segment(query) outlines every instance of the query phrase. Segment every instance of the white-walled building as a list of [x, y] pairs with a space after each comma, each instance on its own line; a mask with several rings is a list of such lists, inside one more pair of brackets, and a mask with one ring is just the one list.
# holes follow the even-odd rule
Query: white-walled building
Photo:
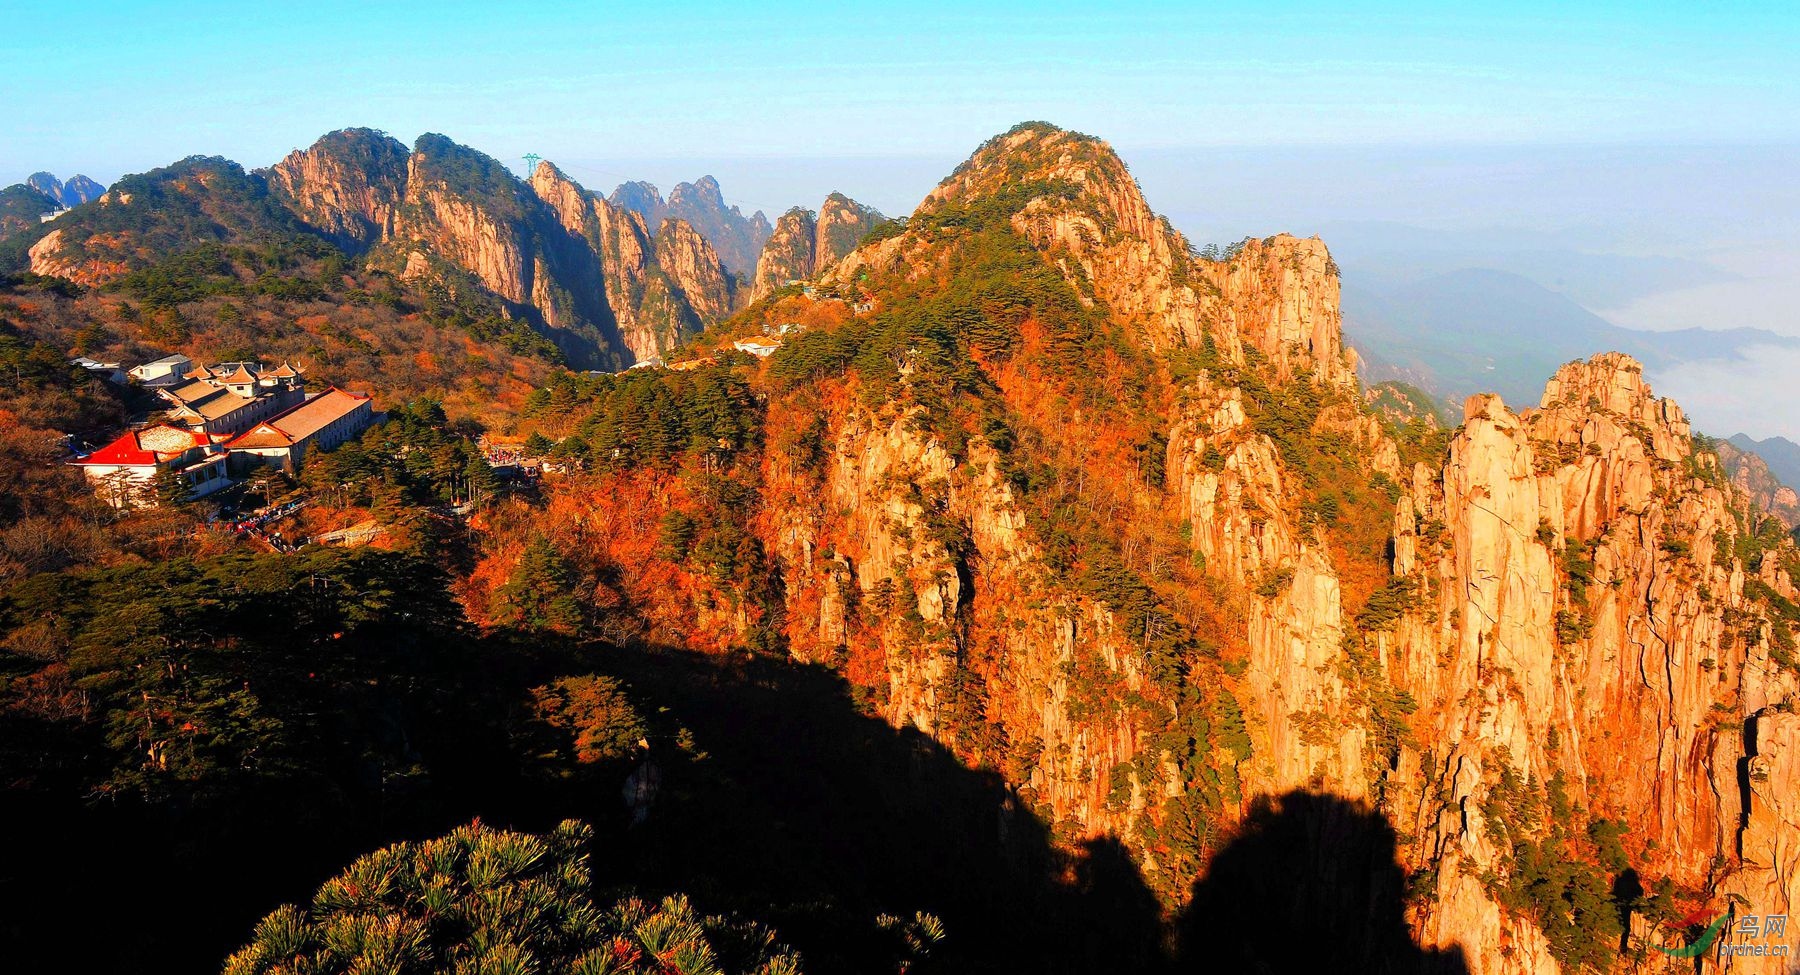
[[174, 354], [129, 369], [129, 375], [147, 386], [169, 385], [185, 379], [194, 366], [193, 360], [186, 355]]
[[101, 449], [71, 462], [82, 469], [102, 499], [117, 508], [154, 503], [154, 483], [160, 471], [175, 470], [188, 485], [190, 498], [204, 496], [228, 485], [227, 460], [220, 438], [204, 432], [167, 426], [155, 426], [126, 433]]
[[258, 466], [278, 466], [290, 472], [297, 470], [309, 450], [329, 450], [358, 435], [375, 421], [369, 395], [347, 392], [334, 387], [285, 412], [259, 423], [224, 445], [233, 459], [233, 468], [239, 472]]

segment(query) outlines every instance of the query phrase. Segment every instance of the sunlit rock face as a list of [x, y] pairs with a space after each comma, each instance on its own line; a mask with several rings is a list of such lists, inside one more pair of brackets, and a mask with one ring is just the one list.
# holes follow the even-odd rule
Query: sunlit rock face
[[631, 206], [617, 205], [583, 188], [546, 161], [522, 184], [491, 158], [437, 136], [423, 137], [412, 151], [385, 135], [368, 130], [347, 130], [326, 136], [309, 149], [291, 154], [270, 171], [274, 193], [309, 223], [344, 246], [415, 280], [430, 280], [454, 290], [459, 275], [466, 275], [541, 325], [575, 365], [614, 368], [658, 356], [735, 310], [740, 291], [710, 242], [689, 223], [656, 198], [658, 218], [652, 223]]
[[[1323, 243], [1286, 236], [1249, 241], [1212, 261], [1200, 257], [1152, 211], [1104, 142], [1031, 124], [989, 142], [923, 201], [907, 232], [867, 243], [823, 275], [828, 285], [875, 279], [930, 282], [983, 204], [999, 211], [1088, 304], [1128, 328], [1141, 355], [1204, 348], [1215, 369], [1180, 381], [1164, 412], [1166, 483], [1136, 501], [1178, 528], [1204, 572], [1234, 596], [1226, 634], [1244, 655], [1224, 682], [1244, 709], [1251, 751], [1232, 767], [1246, 797], [1308, 790], [1367, 804], [1393, 829], [1395, 859], [1409, 874], [1408, 929], [1426, 949], [1458, 952], [1475, 973], [1544, 973], [1630, 965], [1631, 953], [1683, 942], [1676, 919], [1736, 892], [1762, 912], [1781, 913], [1799, 892], [1800, 820], [1782, 806], [1793, 785], [1794, 654], [1792, 542], [1745, 543], [1759, 516], [1710, 451], [1697, 450], [1681, 408], [1648, 389], [1639, 362], [1608, 352], [1549, 376], [1542, 401], [1520, 411], [1493, 396], [1472, 397], [1442, 452], [1408, 461], [1358, 395], [1320, 411], [1308, 433], [1355, 458], [1349, 469], [1393, 496], [1380, 570], [1394, 607], [1371, 614], [1365, 564], [1345, 561], [1345, 528], [1308, 512], [1308, 476], [1265, 429], [1279, 389], [1355, 390], [1354, 361], [1341, 342], [1337, 269]], [[1118, 642], [1118, 622], [1057, 585], [1031, 530], [980, 545], [967, 563], [916, 541], [932, 507], [907, 486], [932, 485], [974, 524], [1030, 521], [988, 480], [979, 454], [952, 466], [917, 434], [868, 417], [834, 419], [833, 463], [874, 475], [834, 477], [830, 505], [783, 508], [782, 539], [819, 577], [800, 629], [833, 646], [855, 629], [838, 615], [898, 564], [914, 579], [922, 618], [948, 622], [944, 607], [969, 598], [978, 611], [927, 654], [900, 650], [897, 634], [878, 640], [888, 662], [888, 717], [952, 739], [941, 689], [962, 645], [991, 642], [1008, 648], [987, 705], [1019, 720], [1007, 729], [1054, 745], [1016, 778], [1054, 819], [1131, 838], [1151, 837], [1192, 786], [1126, 761], [1155, 736], [1142, 717], [1100, 723], [1072, 708], [1070, 674], [1089, 647], [1129, 678], [1136, 656]], [[1555, 921], [1522, 851], [1582, 866], [1566, 883], [1593, 885], [1616, 919]], [[1651, 906], [1618, 913], [1612, 887], [1641, 883]], [[776, 235], [804, 252], [804, 215], [792, 215]], [[1117, 805], [1080, 800], [1083, 780], [1104, 784]], [[1165, 868], [1153, 839], [1137, 852], [1148, 877]], [[992, 638], [980, 631], [985, 606], [1013, 625]], [[1779, 971], [1777, 963], [1739, 959], [1736, 970]], [[1036, 597], [1019, 579], [1048, 579]]]
[[795, 207], [778, 220], [757, 261], [752, 297], [759, 300], [792, 281], [807, 281], [831, 268], [855, 250], [864, 238], [884, 219], [878, 211], [862, 205], [839, 193], [832, 193], [816, 212]]

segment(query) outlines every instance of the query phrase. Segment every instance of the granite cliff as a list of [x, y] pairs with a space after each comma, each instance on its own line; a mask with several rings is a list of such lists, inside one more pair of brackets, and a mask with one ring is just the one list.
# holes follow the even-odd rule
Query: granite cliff
[[[741, 290], [706, 234], [682, 214], [693, 212], [722, 227], [706, 201], [719, 202], [716, 182], [687, 189], [653, 223], [582, 188], [548, 165], [523, 182], [490, 157], [438, 135], [423, 135], [412, 149], [374, 129], [344, 129], [290, 154], [268, 170], [247, 172], [228, 160], [197, 156], [143, 175], [126, 177], [90, 206], [39, 227], [34, 216], [51, 198], [24, 186], [5, 210], [12, 235], [0, 259], [88, 286], [107, 286], [146, 268], [166, 280], [171, 262], [191, 275], [197, 247], [258, 248], [273, 244], [311, 254], [322, 240], [361, 264], [395, 277], [444, 307], [499, 303], [503, 316], [536, 329], [576, 368], [619, 368], [655, 357], [728, 315], [742, 300]], [[730, 232], [754, 236], [755, 220], [740, 221]]]
[[691, 183], [676, 184], [665, 201], [654, 184], [636, 181], [619, 185], [608, 200], [613, 207], [633, 211], [650, 227], [659, 227], [669, 218], [685, 221], [710, 242], [730, 274], [747, 277], [756, 269], [758, 255], [773, 230], [761, 210], [746, 217], [738, 206], [726, 204], [718, 181], [710, 175]]
[[878, 211], [862, 205], [839, 193], [832, 193], [816, 212], [796, 207], [781, 217], [763, 247], [757, 263], [752, 298], [758, 300], [793, 280], [809, 280], [830, 268], [853, 251], [866, 235], [885, 219]]
[[77, 174], [65, 182], [48, 172], [38, 172], [29, 177], [26, 184], [42, 193], [63, 208], [72, 208], [96, 199], [104, 192], [105, 188], [85, 175]]
[[1788, 441], [1773, 437], [1766, 448], [1740, 435], [1730, 439], [1711, 443], [1734, 485], [1764, 511], [1776, 517], [1791, 530], [1800, 529], [1800, 496], [1787, 480], [1776, 472], [1757, 448], [1775, 453]]
[[[1382, 825], [1392, 873], [1405, 876], [1405, 923], [1420, 952], [1484, 974], [1627, 970], [1686, 938], [1683, 919], [1700, 909], [1785, 913], [1800, 895], [1797, 761], [1796, 548], [1695, 440], [1680, 407], [1652, 395], [1635, 360], [1611, 352], [1562, 367], [1529, 410], [1477, 395], [1451, 430], [1370, 408], [1341, 337], [1338, 271], [1322, 241], [1278, 235], [1203, 257], [1155, 213], [1105, 142], [1034, 122], [991, 140], [929, 195], [901, 229], [874, 237], [822, 274], [825, 286], [857, 282], [875, 311], [851, 316], [833, 297], [779, 296], [731, 328], [810, 322], [751, 376], [764, 396], [762, 445], [733, 474], [757, 500], [740, 522], [780, 585], [743, 588], [677, 557], [693, 586], [678, 598], [613, 564], [620, 596], [697, 646], [766, 645], [842, 672], [874, 714], [923, 733], [1010, 783], [1005, 817], [1030, 811], [1070, 844], [1119, 842], [1170, 912], [1191, 898], [1261, 810], [1349, 809]], [[641, 493], [589, 497], [578, 521], [617, 524], [643, 519], [608, 507]], [[787, 254], [805, 253], [805, 214], [789, 214], [776, 232]], [[1371, 945], [1346, 945], [1343, 965], [1376, 966]], [[1774, 959], [1738, 959], [1735, 970], [1780, 971]]]

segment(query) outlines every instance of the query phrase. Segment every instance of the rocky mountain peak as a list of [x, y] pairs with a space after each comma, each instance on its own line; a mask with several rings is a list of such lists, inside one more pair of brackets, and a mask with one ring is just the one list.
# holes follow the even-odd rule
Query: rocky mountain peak
[[586, 200], [592, 195], [568, 176], [550, 160], [541, 160], [526, 180], [540, 198], [551, 203], [554, 209], [557, 205], [552, 198], [572, 194], [579, 200]]
[[811, 279], [825, 272], [852, 253], [873, 228], [886, 219], [878, 210], [863, 205], [839, 192], [829, 194], [816, 213], [801, 207], [792, 208], [779, 219], [759, 255], [754, 282], [753, 299], [760, 299], [790, 281]]
[[717, 179], [708, 175], [695, 182], [678, 184], [670, 193], [665, 206], [655, 214], [656, 220], [645, 219], [649, 226], [659, 226], [662, 219], [670, 217], [684, 220], [706, 237], [731, 273], [747, 275], [754, 273], [758, 257], [773, 229], [761, 210], [746, 216], [738, 206], [726, 203]]
[[1027, 122], [987, 141], [933, 190], [918, 210], [929, 214], [952, 202], [969, 200], [1004, 193], [1015, 195], [1031, 189], [1047, 190], [1056, 186], [1073, 186], [1107, 201], [1121, 214], [1151, 218], [1149, 209], [1121, 157], [1103, 140], [1041, 122]]
[[1087, 303], [1102, 305], [1150, 350], [1213, 344], [1229, 362], [1242, 363], [1251, 349], [1273, 364], [1278, 379], [1311, 373], [1332, 386], [1354, 387], [1354, 359], [1342, 342], [1338, 269], [1322, 241], [1284, 235], [1243, 241], [1218, 260], [1200, 255], [1170, 223], [1153, 212], [1124, 162], [1103, 140], [1032, 121], [985, 142], [920, 204], [903, 236], [887, 238], [847, 260], [840, 278], [871, 266], [895, 269], [931, 260], [917, 249], [1001, 221], [1051, 261]]
[[1673, 401], [1656, 397], [1644, 379], [1642, 363], [1624, 353], [1610, 352], [1564, 365], [1547, 383], [1539, 410], [1526, 413], [1535, 436], [1562, 444], [1594, 445], [1601, 451], [1610, 453], [1621, 436], [1638, 440], [1646, 452], [1666, 463], [1678, 463], [1693, 453], [1690, 424], [1681, 408]]
[[836, 264], [855, 250], [865, 236], [886, 217], [877, 210], [863, 205], [841, 193], [832, 192], [819, 208], [815, 228], [815, 273]]
[[1603, 410], [1637, 422], [1678, 421], [1685, 425], [1685, 420], [1679, 407], [1672, 402], [1655, 397], [1644, 379], [1644, 367], [1637, 359], [1623, 353], [1607, 352], [1585, 361], [1570, 362], [1559, 369], [1546, 385], [1541, 405], [1545, 409], [1568, 407]]
[[359, 251], [368, 248], [392, 232], [396, 207], [404, 197], [408, 170], [408, 151], [404, 144], [380, 131], [364, 128], [348, 128], [326, 134], [307, 149], [292, 152], [268, 171], [270, 190], [311, 225], [329, 235], [348, 250]]
[[63, 208], [71, 208], [96, 199], [104, 193], [105, 188], [85, 175], [75, 175], [65, 182], [48, 172], [39, 172], [31, 175], [26, 181], [26, 185], [42, 194]]
[[805, 280], [812, 277], [818, 269], [816, 248], [817, 222], [814, 212], [796, 206], [781, 216], [777, 221], [759, 256], [753, 284], [753, 299], [760, 299], [792, 281]]
[[696, 316], [704, 323], [723, 319], [732, 309], [735, 288], [730, 275], [717, 252], [702, 233], [685, 220], [669, 217], [660, 226], [654, 242], [655, 258], [658, 267], [682, 293]]
[[82, 174], [77, 174], [63, 184], [63, 202], [70, 207], [95, 200], [105, 192], [105, 186]]
[[695, 182], [678, 184], [671, 193], [668, 202], [671, 207], [692, 206], [708, 207], [723, 210], [727, 209], [720, 185], [716, 178], [710, 175], [705, 175]]
[[608, 200], [613, 207], [633, 212], [639, 215], [648, 226], [660, 226], [667, 205], [657, 186], [645, 181], [632, 181], [618, 185]]

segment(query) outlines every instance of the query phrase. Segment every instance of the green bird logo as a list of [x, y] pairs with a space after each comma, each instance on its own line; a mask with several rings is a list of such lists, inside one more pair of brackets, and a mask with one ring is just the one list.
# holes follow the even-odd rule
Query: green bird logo
[[[1685, 958], [1695, 958], [1707, 951], [1716, 940], [1730, 917], [1728, 913], [1719, 916], [1708, 925], [1697, 940], [1685, 947], [1673, 948], [1658, 946], [1658, 950], [1672, 957]], [[1705, 915], [1698, 915], [1688, 923], [1696, 923]]]

